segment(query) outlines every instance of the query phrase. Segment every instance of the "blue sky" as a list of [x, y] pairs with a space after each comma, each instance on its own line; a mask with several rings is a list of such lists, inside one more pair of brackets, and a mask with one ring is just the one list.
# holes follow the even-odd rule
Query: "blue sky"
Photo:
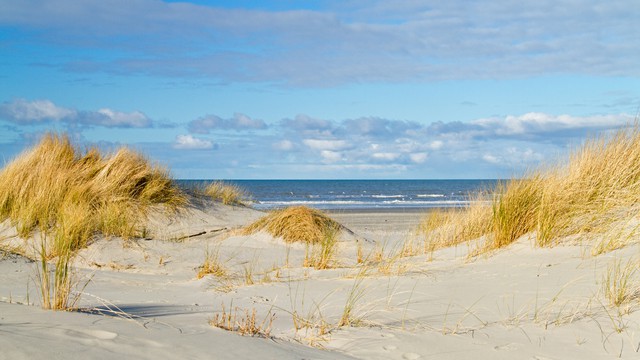
[[560, 160], [587, 138], [634, 122], [640, 107], [640, 8], [626, 1], [510, 1], [363, 1], [359, 0], [275, 1], [35, 0], [0, 0], [0, 154], [6, 163], [48, 131], [66, 132], [80, 145], [98, 146], [108, 151], [127, 144], [170, 168], [176, 178], [495, 178], [517, 176], [538, 164]]

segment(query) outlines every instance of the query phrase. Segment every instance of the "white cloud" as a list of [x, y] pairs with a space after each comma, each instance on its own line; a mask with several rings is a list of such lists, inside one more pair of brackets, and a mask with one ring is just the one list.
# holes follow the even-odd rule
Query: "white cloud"
[[382, 161], [393, 161], [397, 160], [400, 156], [400, 154], [399, 153], [385, 152], [377, 152], [379, 153], [374, 153], [371, 155], [372, 159]]
[[35, 123], [45, 121], [58, 121], [75, 117], [77, 113], [75, 110], [59, 107], [49, 100], [37, 100], [29, 101], [25, 99], [17, 99], [11, 102], [5, 102], [0, 105], [0, 117], [18, 123]]
[[294, 147], [294, 143], [288, 140], [283, 140], [273, 144], [273, 148], [277, 150], [285, 151], [289, 151], [293, 149]]
[[323, 150], [320, 154], [324, 161], [324, 162], [331, 163], [337, 162], [343, 159], [341, 153], [334, 151], [327, 150]]
[[183, 150], [193, 150], [212, 149], [214, 146], [213, 142], [193, 137], [192, 135], [178, 135], [173, 145], [173, 148]]
[[266, 129], [267, 125], [263, 120], [257, 119], [253, 119], [248, 116], [241, 113], [235, 113], [233, 118], [228, 119], [224, 119], [216, 115], [208, 115], [192, 121], [188, 123], [188, 128], [191, 133], [204, 134], [208, 134], [213, 130], [233, 130], [237, 131]]
[[430, 143], [429, 146], [432, 150], [438, 150], [442, 148], [444, 144], [444, 142], [440, 140], [435, 140]]
[[316, 139], [304, 139], [303, 142], [306, 146], [314, 150], [341, 150], [350, 147], [349, 143], [345, 140], [340, 140], [332, 139], [334, 140]]
[[514, 146], [504, 148], [498, 155], [492, 152], [483, 153], [482, 160], [491, 164], [505, 166], [511, 168], [525, 167], [530, 164], [536, 164], [545, 159], [542, 153], [537, 152], [530, 148], [521, 148]]
[[483, 160], [490, 163], [495, 164], [500, 164], [501, 162], [499, 158], [491, 154], [484, 154], [482, 157]]
[[307, 115], [299, 114], [293, 119], [284, 119], [280, 122], [280, 126], [288, 130], [290, 129], [306, 134], [322, 134], [327, 135], [332, 132], [333, 124], [332, 122], [327, 120], [321, 119], [313, 118]]
[[531, 112], [518, 116], [510, 115], [503, 118], [495, 118], [479, 119], [471, 122], [470, 125], [476, 125], [485, 130], [497, 135], [506, 136], [531, 135], [536, 134], [579, 129], [597, 129], [620, 126], [632, 122], [633, 117], [625, 114], [613, 115], [601, 115], [580, 117], [567, 115], [555, 115], [543, 113]]
[[106, 127], [118, 127], [122, 128], [131, 127], [142, 128], [152, 126], [152, 121], [146, 115], [138, 111], [128, 112], [121, 112], [106, 108], [100, 109], [96, 111], [80, 111], [58, 106], [49, 100], [34, 100], [30, 101], [23, 99], [17, 99], [11, 102], [5, 102], [0, 105], [0, 117], [15, 123], [22, 124], [32, 124], [50, 121], [78, 125], [94, 125]]
[[413, 163], [420, 164], [425, 163], [428, 158], [428, 154], [426, 153], [413, 153], [409, 155], [410, 159]]
[[263, 120], [257, 119], [253, 119], [246, 115], [241, 113], [235, 113], [233, 119], [231, 127], [238, 129], [263, 129], [268, 128], [266, 124]]
[[356, 119], [343, 121], [342, 125], [348, 133], [356, 135], [366, 136], [380, 138], [399, 137], [407, 135], [412, 130], [420, 129], [421, 125], [415, 122], [392, 120], [375, 117], [363, 117]]
[[151, 125], [151, 121], [144, 113], [137, 111], [126, 113], [116, 111], [106, 108], [97, 111], [96, 116], [90, 115], [86, 118], [93, 119], [92, 124], [108, 127], [130, 127], [141, 128], [148, 127]]

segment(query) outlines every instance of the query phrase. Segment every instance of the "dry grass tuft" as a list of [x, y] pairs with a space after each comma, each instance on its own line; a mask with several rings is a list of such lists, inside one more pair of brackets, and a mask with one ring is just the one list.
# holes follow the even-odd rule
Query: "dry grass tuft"
[[244, 234], [251, 234], [262, 230], [266, 231], [275, 237], [282, 237], [287, 243], [300, 242], [311, 244], [321, 243], [326, 239], [332, 236], [342, 228], [340, 224], [333, 220], [322, 212], [318, 210], [303, 206], [297, 206], [274, 211], [270, 213], [244, 229]]
[[264, 319], [259, 323], [256, 319], [256, 309], [254, 308], [250, 311], [246, 309], [241, 309], [236, 307], [231, 311], [227, 312], [223, 303], [221, 312], [215, 314], [212, 320], [210, 320], [210, 325], [229, 331], [236, 332], [244, 336], [252, 336], [269, 337], [270, 335], [272, 324], [276, 316], [270, 311]]
[[205, 258], [202, 265], [199, 270], [196, 276], [199, 280], [200, 279], [207, 275], [211, 274], [217, 277], [223, 278], [227, 276], [228, 272], [219, 259], [219, 248], [215, 248], [215, 249], [211, 251], [207, 248], [205, 251]]
[[313, 267], [318, 270], [327, 269], [334, 266], [337, 250], [338, 234], [336, 228], [331, 228], [326, 230], [323, 238], [320, 242], [311, 245], [309, 244], [306, 249], [304, 262], [303, 266], [308, 267]]
[[640, 299], [640, 284], [635, 277], [640, 267], [640, 262], [629, 260], [624, 266], [620, 260], [616, 260], [613, 264], [609, 266], [603, 280], [603, 292], [610, 305], [621, 309], [624, 305], [628, 305], [634, 300]]
[[205, 195], [216, 201], [219, 201], [226, 205], [245, 205], [245, 202], [248, 197], [247, 191], [236, 185], [225, 183], [221, 181], [215, 181], [207, 186], [203, 191]]

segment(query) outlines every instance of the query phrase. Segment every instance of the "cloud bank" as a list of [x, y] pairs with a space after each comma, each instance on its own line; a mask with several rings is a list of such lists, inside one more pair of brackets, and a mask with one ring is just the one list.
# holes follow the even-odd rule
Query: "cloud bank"
[[[154, 158], [169, 164], [179, 176], [262, 178], [477, 178], [513, 176], [546, 160], [554, 160], [573, 146], [579, 146], [586, 136], [610, 131], [632, 123], [635, 117], [625, 114], [612, 114], [585, 116], [558, 115], [538, 112], [462, 121], [422, 123], [374, 117], [334, 120], [322, 119], [302, 114], [268, 123], [237, 113], [231, 119], [209, 114], [195, 119], [184, 126], [185, 133], [174, 135], [181, 130], [152, 127], [152, 122], [141, 112], [122, 112], [110, 109], [83, 111], [60, 106], [49, 100], [31, 100], [18, 99], [0, 104], [0, 126], [4, 121], [5, 137], [0, 137], [0, 147], [9, 145], [9, 153], [17, 151], [33, 140], [34, 136], [49, 125], [58, 123], [74, 125], [74, 137], [81, 141], [83, 132], [94, 127], [115, 128], [139, 128], [148, 134], [143, 138], [154, 138], [159, 134], [157, 141], [135, 143], [137, 147], [144, 149]], [[168, 133], [174, 133], [169, 141], [160, 140]], [[8, 139], [5, 134], [15, 134]], [[116, 142], [120, 139], [104, 139]]]
[[57, 122], [74, 125], [89, 126], [98, 126], [110, 128], [147, 128], [152, 126], [152, 120], [147, 117], [144, 113], [138, 111], [128, 112], [121, 112], [106, 108], [101, 109], [94, 111], [80, 111], [59, 106], [48, 100], [36, 100], [16, 99], [14, 100], [0, 104], [0, 118], [18, 125], [33, 125]]
[[[546, 160], [553, 160], [566, 153], [569, 148], [580, 145], [586, 136], [617, 129], [633, 122], [633, 117], [625, 114], [588, 116], [582, 117], [532, 112], [519, 115], [478, 119], [466, 122], [438, 122], [423, 124], [400, 120], [366, 117], [333, 121], [302, 114], [270, 124], [265, 131], [256, 134], [251, 127], [242, 128], [230, 127], [240, 134], [230, 136], [226, 126], [208, 128], [209, 134], [221, 140], [216, 148], [217, 159], [234, 159], [226, 168], [239, 171], [247, 176], [246, 169], [260, 169], [270, 177], [347, 177], [454, 177], [459, 178], [513, 176]], [[199, 145], [201, 140], [188, 135], [183, 138], [185, 145], [173, 145], [177, 149], [211, 149], [211, 143]]]
[[[448, 1], [444, 2], [384, 1], [325, 1], [315, 9], [283, 10], [227, 8], [186, 3], [149, 0], [42, 0], [24, 1], [0, 0], [0, 26], [20, 30], [28, 41], [77, 51], [79, 60], [54, 60], [43, 58], [34, 60], [72, 72], [104, 72], [120, 74], [144, 74], [174, 77], [210, 78], [226, 82], [269, 82], [287, 86], [331, 86], [344, 83], [423, 81], [450, 79], [498, 79], [553, 74], [579, 74], [597, 76], [640, 76], [640, 43], [637, 38], [640, 7], [630, 5], [627, 0], [533, 1], [498, 0], [490, 2]], [[106, 58], [88, 55], [86, 50], [98, 48], [119, 55]]]

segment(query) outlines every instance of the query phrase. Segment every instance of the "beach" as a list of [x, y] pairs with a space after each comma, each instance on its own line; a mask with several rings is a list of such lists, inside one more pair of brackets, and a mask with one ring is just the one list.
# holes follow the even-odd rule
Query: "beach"
[[412, 1], [0, 0], [0, 360], [56, 359], [387, 360], [640, 360], [640, 1]]
[[[639, 316], [633, 309], [619, 312], [605, 303], [601, 286], [609, 265], [615, 260], [639, 254], [638, 244], [597, 257], [588, 256], [585, 246], [568, 244], [554, 248], [536, 248], [526, 235], [511, 246], [488, 256], [467, 257], [473, 242], [428, 253], [407, 250], [420, 244], [416, 230], [425, 210], [375, 211], [334, 211], [328, 214], [346, 228], [340, 234], [335, 258], [325, 270], [302, 266], [309, 250], [304, 244], [286, 243], [264, 232], [247, 235], [237, 230], [265, 214], [243, 207], [209, 203], [186, 212], [169, 221], [158, 216], [148, 239], [99, 238], [77, 254], [73, 261], [80, 298], [75, 312], [41, 310], [35, 276], [38, 263], [21, 256], [5, 253], [0, 261], [0, 345], [3, 349], [0, 358], [67, 358], [78, 356], [101, 359], [123, 356], [145, 359], [178, 358], [382, 359], [568, 359], [637, 358], [640, 345]], [[226, 331], [220, 316], [231, 314], [239, 324], [254, 312], [254, 334], [242, 336], [238, 328]], [[196, 276], [207, 254], [213, 254], [224, 271], [218, 275]], [[6, 221], [0, 233], [4, 245], [22, 242]]]

